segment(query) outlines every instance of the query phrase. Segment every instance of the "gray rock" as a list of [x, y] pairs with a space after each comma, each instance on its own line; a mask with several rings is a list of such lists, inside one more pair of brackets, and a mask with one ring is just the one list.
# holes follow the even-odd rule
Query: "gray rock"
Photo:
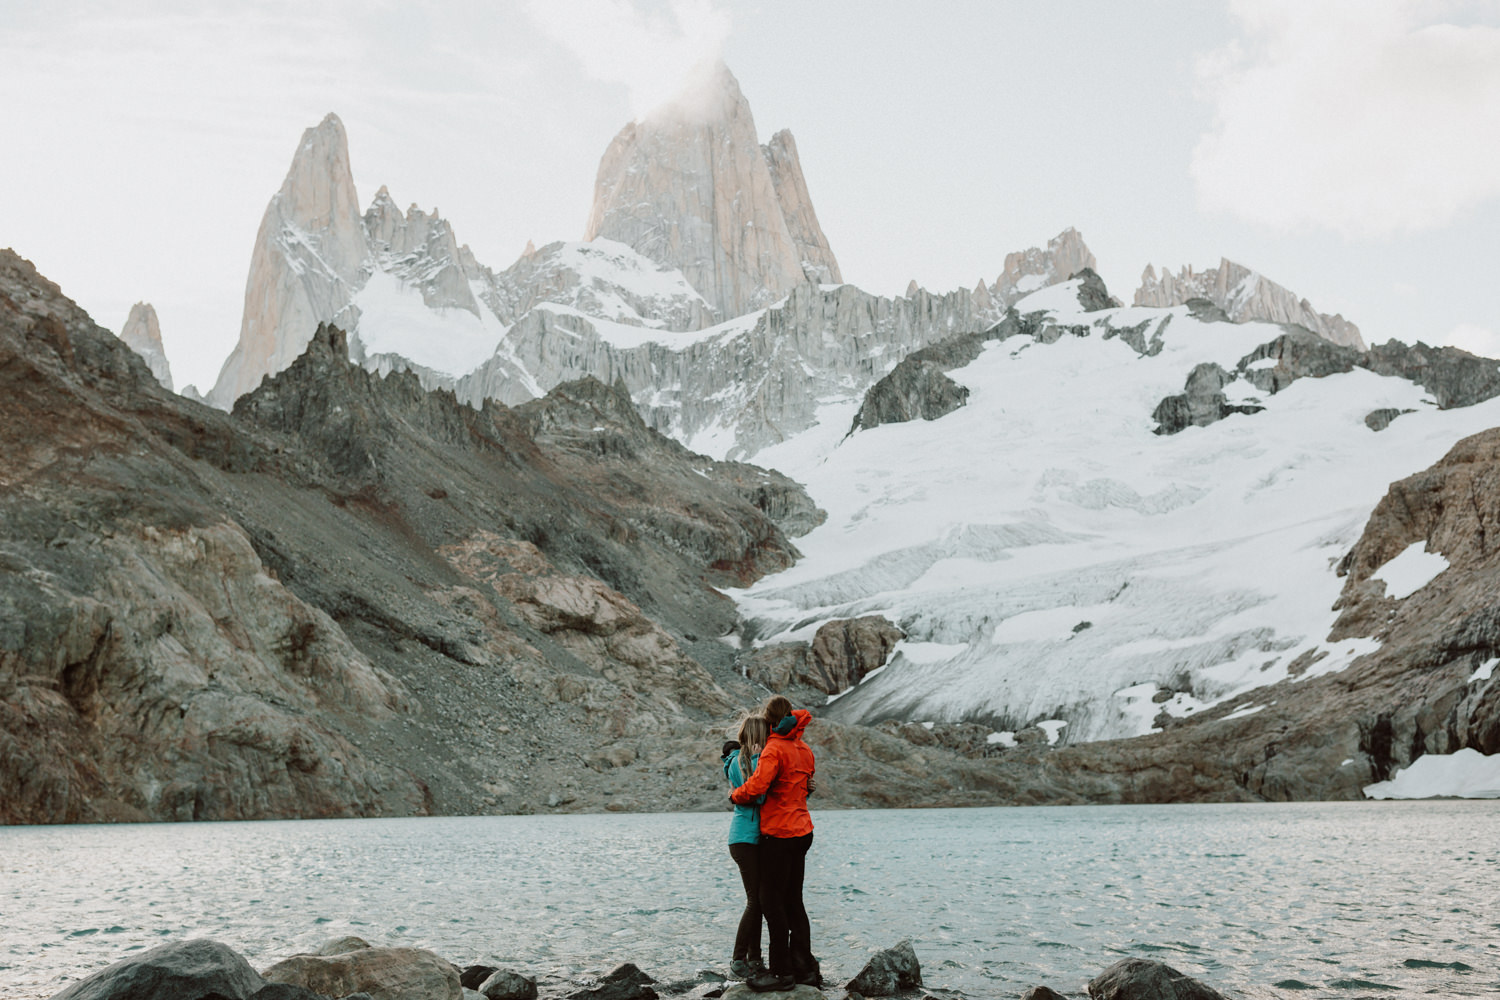
[[1205, 362], [1196, 366], [1188, 376], [1183, 394], [1164, 398], [1151, 415], [1158, 423], [1155, 433], [1162, 435], [1174, 434], [1190, 426], [1206, 426], [1234, 413], [1258, 413], [1263, 407], [1248, 405], [1230, 405], [1222, 389], [1234, 379], [1220, 365]]
[[1411, 409], [1381, 408], [1372, 411], [1365, 416], [1364, 421], [1372, 431], [1378, 432], [1387, 428], [1393, 420], [1401, 415], [1415, 411]]
[[1113, 964], [1088, 983], [1088, 994], [1094, 1000], [1225, 1000], [1219, 992], [1159, 961], [1128, 957]]
[[[329, 1000], [321, 994], [315, 993], [303, 987], [291, 984], [277, 983], [270, 983], [250, 996], [247, 1000]], [[199, 1000], [209, 1000], [205, 997]]]
[[465, 987], [463, 990], [463, 1000], [481, 1000], [483, 994], [471, 988]]
[[537, 984], [535, 979], [507, 969], [497, 969], [477, 987], [478, 991], [490, 1000], [535, 1000], [538, 994]]
[[724, 991], [721, 1000], [753, 1000], [760, 997], [773, 997], [785, 1000], [826, 1000], [825, 995], [815, 987], [800, 984], [787, 991], [776, 991], [760, 993], [755, 992], [746, 983], [737, 983]]
[[195, 1000], [207, 994], [216, 993], [232, 1000], [247, 1000], [267, 985], [244, 958], [227, 946], [208, 939], [196, 939], [163, 945], [114, 964], [56, 994], [51, 1000]]
[[846, 984], [845, 989], [860, 993], [867, 997], [882, 997], [921, 987], [922, 983], [920, 964], [909, 940], [903, 940], [892, 948], [877, 952], [857, 975]]
[[298, 985], [328, 997], [342, 997], [357, 991], [368, 993], [373, 1000], [462, 1000], [462, 989], [458, 969], [429, 950], [410, 948], [368, 948], [338, 955], [296, 955], [274, 965], [262, 973], [267, 981]]
[[567, 1000], [656, 1000], [658, 995], [651, 985], [656, 981], [632, 963], [623, 963], [600, 980], [596, 986], [579, 990], [566, 995]]
[[1110, 295], [1101, 277], [1092, 268], [1085, 268], [1071, 275], [1069, 280], [1081, 279], [1078, 294], [1079, 303], [1085, 311], [1095, 311], [1117, 307], [1122, 304]]
[[945, 375], [941, 364], [912, 355], [904, 359], [887, 375], [868, 390], [851, 430], [868, 429], [884, 424], [906, 422], [917, 419], [933, 420], [964, 406], [970, 391]]
[[344, 936], [329, 941], [319, 948], [316, 954], [327, 956], [344, 954], [355, 951], [370, 948], [370, 944], [363, 939], [356, 936]]
[[1020, 1000], [1067, 1000], [1064, 996], [1044, 985], [1038, 985], [1027, 990], [1020, 998]]

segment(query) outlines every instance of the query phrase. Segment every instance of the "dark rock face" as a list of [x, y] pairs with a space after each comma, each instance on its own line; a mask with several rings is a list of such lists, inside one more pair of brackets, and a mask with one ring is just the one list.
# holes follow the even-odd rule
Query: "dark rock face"
[[1365, 424], [1373, 431], [1378, 432], [1386, 429], [1395, 418], [1407, 413], [1416, 412], [1410, 409], [1380, 408], [1367, 414], [1364, 419]]
[[656, 981], [632, 963], [623, 963], [599, 981], [597, 986], [576, 991], [566, 995], [566, 1000], [656, 1000], [658, 993], [651, 987]]
[[868, 390], [852, 429], [868, 429], [884, 424], [905, 422], [917, 419], [934, 420], [966, 404], [969, 390], [946, 376], [942, 366], [936, 362], [917, 358], [918, 351], [904, 359], [891, 372]]
[[1221, 993], [1159, 961], [1127, 958], [1113, 964], [1088, 983], [1088, 994], [1094, 1000], [1225, 1000]]
[[893, 947], [876, 953], [856, 976], [846, 984], [846, 989], [870, 997], [891, 996], [904, 991], [920, 988], [922, 984], [920, 964], [909, 940], [903, 940]]
[[56, 994], [53, 1000], [197, 1000], [208, 993], [217, 993], [231, 1000], [247, 1000], [267, 984], [238, 953], [219, 943], [204, 938], [183, 942], [163, 945], [112, 965]]
[[1109, 294], [1101, 277], [1090, 268], [1085, 268], [1070, 276], [1069, 280], [1082, 279], [1078, 292], [1078, 300], [1084, 311], [1096, 311], [1121, 306], [1120, 302]]
[[460, 985], [465, 989], [478, 991], [480, 986], [489, 976], [498, 971], [497, 967], [482, 965], [470, 965], [460, 971]]
[[1263, 407], [1243, 404], [1235, 405], [1229, 404], [1222, 390], [1232, 379], [1218, 364], [1203, 363], [1196, 366], [1187, 378], [1184, 394], [1164, 398], [1152, 415], [1158, 423], [1156, 434], [1174, 434], [1190, 426], [1206, 426], [1234, 413], [1256, 413]]
[[[1239, 361], [1232, 375], [1216, 365], [1199, 365], [1189, 377], [1185, 395], [1165, 398], [1153, 415], [1159, 425], [1157, 434], [1172, 434], [1188, 426], [1202, 426], [1235, 412], [1256, 412], [1260, 407], [1223, 407], [1215, 417], [1212, 393], [1241, 376], [1268, 395], [1279, 392], [1300, 378], [1318, 378], [1363, 368], [1380, 375], [1406, 378], [1431, 392], [1439, 408], [1470, 406], [1500, 394], [1500, 364], [1451, 347], [1433, 348], [1421, 343], [1411, 346], [1393, 340], [1364, 351], [1336, 344], [1299, 327], [1285, 326], [1283, 335], [1260, 346]], [[1400, 411], [1373, 411], [1365, 420], [1372, 430], [1383, 430]], [[1220, 385], [1210, 391], [1209, 378], [1201, 372], [1206, 368], [1214, 369], [1220, 378]], [[1274, 367], [1249, 367], [1264, 359], [1275, 359]]]

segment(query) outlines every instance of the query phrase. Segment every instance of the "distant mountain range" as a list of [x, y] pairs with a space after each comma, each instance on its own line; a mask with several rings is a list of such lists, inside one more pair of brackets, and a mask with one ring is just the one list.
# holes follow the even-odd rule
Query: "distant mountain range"
[[845, 282], [789, 131], [763, 144], [735, 77], [721, 64], [706, 67], [677, 100], [621, 130], [602, 158], [584, 241], [548, 243], [497, 272], [479, 262], [437, 210], [400, 209], [384, 187], [361, 213], [341, 122], [333, 114], [305, 132], [255, 239], [239, 341], [202, 407], [192, 386], [175, 396], [154, 313], [142, 302], [120, 333], [134, 357], [18, 257], [5, 259], [0, 362], [14, 386], [0, 500], [12, 584], [0, 592], [0, 686], [6, 693], [8, 821], [707, 807], [717, 802], [710, 731], [771, 687], [817, 706], [834, 803], [880, 805], [1352, 797], [1421, 753], [1500, 752], [1500, 707], [1483, 666], [1500, 655], [1492, 608], [1490, 429], [1500, 423], [1500, 364], [1449, 348], [1365, 343], [1357, 328], [1238, 263], [1145, 275], [1129, 306], [1108, 292], [1078, 231], [1006, 256], [993, 283], [885, 298]]

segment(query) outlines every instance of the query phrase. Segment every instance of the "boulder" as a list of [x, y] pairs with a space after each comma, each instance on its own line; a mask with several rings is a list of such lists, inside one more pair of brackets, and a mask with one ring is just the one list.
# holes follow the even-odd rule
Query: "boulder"
[[339, 955], [370, 948], [370, 944], [358, 936], [346, 936], [333, 939], [321, 946], [316, 954], [324, 956]]
[[[329, 1000], [322, 995], [297, 985], [282, 983], [269, 983], [250, 996], [247, 1000]], [[210, 1000], [207, 996], [199, 1000]]]
[[873, 955], [862, 970], [845, 985], [847, 990], [860, 993], [867, 997], [877, 997], [890, 996], [903, 991], [919, 988], [923, 986], [920, 965], [909, 940], [903, 940], [892, 948], [880, 951]]
[[480, 986], [494, 973], [498, 971], [497, 967], [479, 964], [465, 967], [460, 974], [460, 981], [463, 988], [469, 990], [479, 990]]
[[535, 979], [507, 969], [497, 969], [477, 987], [478, 991], [490, 1000], [536, 1000], [538, 991]]
[[462, 987], [458, 970], [434, 953], [423, 949], [382, 947], [364, 949], [338, 955], [296, 955], [274, 965], [262, 973], [267, 981], [298, 985], [328, 997], [342, 997], [358, 991], [369, 993], [371, 1000], [462, 1000]]
[[1021, 996], [1020, 1000], [1067, 1000], [1064, 996], [1044, 985], [1039, 985], [1029, 989]]
[[224, 945], [206, 938], [166, 944], [114, 964], [56, 994], [53, 1000], [195, 1000], [207, 994], [216, 993], [231, 1000], [247, 1000], [267, 984], [238, 953]]
[[744, 983], [738, 983], [725, 990], [720, 1000], [752, 1000], [763, 997], [773, 997], [782, 1000], [826, 1000], [825, 995], [815, 987], [799, 984], [787, 991], [757, 993]]
[[1159, 961], [1135, 958], [1127, 958], [1114, 963], [1087, 984], [1088, 995], [1095, 1000], [1225, 1000], [1219, 992]]
[[596, 986], [579, 990], [566, 995], [566, 1000], [656, 1000], [658, 995], [651, 985], [656, 982], [632, 963], [626, 962], [617, 967], [599, 981]]

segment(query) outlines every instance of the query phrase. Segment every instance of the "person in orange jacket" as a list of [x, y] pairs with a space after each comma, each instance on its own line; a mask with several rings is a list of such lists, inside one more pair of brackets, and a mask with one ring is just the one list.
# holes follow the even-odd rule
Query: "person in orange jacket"
[[813, 825], [806, 802], [815, 770], [815, 755], [801, 737], [812, 717], [808, 710], [794, 709], [787, 698], [777, 695], [768, 700], [762, 712], [771, 731], [754, 772], [744, 784], [731, 790], [730, 799], [737, 804], [747, 804], [764, 794], [760, 815], [760, 902], [769, 933], [769, 970], [748, 980], [749, 987], [759, 992], [790, 989], [797, 983], [821, 987], [820, 967], [811, 950], [810, 923], [802, 898], [806, 856], [813, 841]]

